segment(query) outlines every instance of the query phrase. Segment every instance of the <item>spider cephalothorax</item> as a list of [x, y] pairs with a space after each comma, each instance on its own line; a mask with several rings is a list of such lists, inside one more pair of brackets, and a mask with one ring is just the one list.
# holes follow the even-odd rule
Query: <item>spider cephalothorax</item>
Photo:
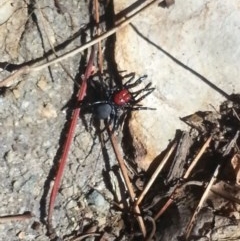
[[111, 89], [106, 87], [103, 88], [104, 93], [100, 99], [89, 103], [83, 104], [85, 106], [90, 109], [92, 114], [94, 118], [101, 120], [108, 120], [109, 124], [113, 123], [113, 131], [118, 127], [119, 121], [120, 116], [128, 111], [145, 110], [149, 109], [153, 110], [154, 108], [147, 107], [137, 104], [148, 95], [153, 92], [155, 88], [151, 87], [151, 82], [149, 83], [143, 88], [137, 91], [131, 91], [132, 88], [140, 84], [147, 76], [145, 75], [138, 79], [134, 82], [132, 82], [134, 77], [130, 78], [120, 89], [115, 87]]

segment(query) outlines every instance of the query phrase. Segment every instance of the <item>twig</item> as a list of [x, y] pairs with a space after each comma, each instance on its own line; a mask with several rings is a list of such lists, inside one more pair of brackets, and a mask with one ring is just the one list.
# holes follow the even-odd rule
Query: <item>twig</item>
[[152, 239], [154, 236], [156, 232], [156, 225], [155, 221], [152, 217], [148, 216], [146, 217], [152, 224], [152, 228], [151, 232], [148, 237], [147, 237], [145, 241], [152, 241]]
[[196, 165], [199, 160], [205, 151], [208, 147], [212, 139], [212, 136], [210, 136], [202, 147], [198, 154], [197, 155], [192, 162], [185, 174], [183, 178], [186, 179], [188, 178], [191, 172]]
[[[48, 214], [48, 222], [51, 227], [51, 222], [54, 205], [57, 194], [63, 174], [64, 168], [65, 167], [70, 148], [77, 123], [78, 118], [80, 114], [80, 107], [74, 110], [70, 125], [69, 130], [66, 141], [65, 142], [63, 152], [60, 159], [58, 169], [53, 187], [51, 192], [50, 199]], [[92, 48], [88, 63], [82, 83], [81, 87], [77, 95], [77, 101], [81, 101], [84, 97], [86, 93], [87, 83], [87, 81], [91, 74], [93, 64], [94, 52], [94, 48]]]
[[88, 237], [96, 237], [102, 235], [98, 233], [87, 233], [89, 234], [85, 234], [80, 236], [73, 239], [70, 240], [72, 241], [80, 241]]
[[214, 183], [214, 182], [217, 178], [219, 171], [221, 165], [219, 164], [216, 168], [212, 177], [208, 185], [199, 202], [198, 206], [197, 206], [193, 215], [186, 229], [185, 234], [186, 240], [188, 240], [188, 238], [194, 225], [195, 225], [196, 217], [204, 203]]
[[153, 174], [148, 182], [146, 186], [138, 198], [135, 204], [135, 205], [139, 205], [143, 199], [150, 188], [152, 184], [156, 179], [160, 172], [162, 170], [169, 159], [169, 158], [173, 152], [176, 146], [176, 143], [174, 143], [170, 149], [166, 154], [163, 159], [160, 163], [158, 167]]
[[141, 5], [136, 8], [131, 12], [130, 16], [127, 16], [125, 20], [124, 20], [118, 24], [113, 28], [107, 32], [86, 43], [85, 45], [78, 47], [71, 51], [58, 57], [58, 58], [52, 60], [46, 63], [38, 65], [33, 65], [25, 66], [21, 68], [0, 82], [0, 87], [7, 87], [11, 86], [11, 81], [22, 74], [27, 74], [31, 72], [38, 71], [50, 66], [50, 65], [55, 64], [66, 59], [76, 55], [76, 54], [81, 52], [101, 41], [114, 34], [119, 30], [124, 27], [131, 23], [136, 16], [142, 11], [146, 9], [156, 2], [158, 1], [156, 0], [145, 0], [143, 6]]
[[[188, 178], [191, 172], [199, 160], [201, 156], [202, 156], [206, 149], [209, 145], [212, 138], [212, 136], [210, 136], [201, 149], [188, 168], [183, 178], [185, 181]], [[173, 191], [170, 196], [168, 200], [165, 204], [158, 212], [154, 217], [155, 220], [157, 220], [167, 209], [173, 202], [175, 197], [179, 191], [179, 189], [181, 186], [180, 182], [178, 182], [178, 183]]]
[[[110, 128], [107, 128], [109, 133], [110, 138], [115, 154], [120, 167], [125, 183], [126, 186], [130, 196], [132, 203], [134, 203], [135, 199], [135, 194], [133, 190], [133, 188], [128, 175], [126, 165], [125, 167], [124, 161], [120, 153], [118, 145], [116, 139], [115, 135], [112, 133]], [[142, 217], [140, 213], [140, 209], [139, 206], [135, 205], [134, 208], [134, 210], [136, 214], [136, 218], [139, 224], [143, 237], [146, 237], [146, 228]]]
[[229, 154], [234, 147], [237, 146], [237, 141], [239, 137], [240, 131], [238, 130], [233, 138], [227, 145], [225, 150], [223, 154], [223, 157]]
[[35, 216], [30, 212], [24, 212], [26, 213], [13, 215], [0, 216], [0, 223], [3, 223], [13, 221], [23, 221], [31, 218]]

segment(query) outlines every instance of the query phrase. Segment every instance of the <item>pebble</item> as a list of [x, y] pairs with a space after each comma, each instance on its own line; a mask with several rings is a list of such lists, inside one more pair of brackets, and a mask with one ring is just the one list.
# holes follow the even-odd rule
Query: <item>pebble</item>
[[105, 199], [98, 191], [94, 190], [87, 196], [87, 198], [89, 205], [93, 205], [99, 213], [107, 213], [110, 207], [110, 205]]
[[25, 239], [26, 234], [24, 233], [26, 232], [20, 231], [17, 235], [17, 237], [21, 240]]
[[48, 119], [55, 118], [57, 117], [57, 112], [53, 105], [51, 104], [47, 104], [43, 106], [42, 106], [40, 110], [40, 112], [41, 116], [42, 116]]
[[46, 77], [45, 76], [41, 76], [39, 81], [37, 82], [37, 86], [43, 91], [45, 91], [49, 89], [49, 86], [46, 80]]

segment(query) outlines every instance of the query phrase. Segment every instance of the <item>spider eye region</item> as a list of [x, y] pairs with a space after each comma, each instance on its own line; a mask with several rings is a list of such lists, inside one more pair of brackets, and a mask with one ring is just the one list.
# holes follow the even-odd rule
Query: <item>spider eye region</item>
[[129, 103], [132, 98], [132, 96], [130, 92], [126, 89], [123, 89], [114, 94], [113, 100], [116, 105], [121, 106], [122, 106]]
[[101, 119], [106, 119], [110, 116], [112, 112], [112, 108], [113, 108], [110, 104], [104, 103], [100, 103], [102, 104], [99, 104], [95, 106], [94, 105], [93, 113], [96, 118]]

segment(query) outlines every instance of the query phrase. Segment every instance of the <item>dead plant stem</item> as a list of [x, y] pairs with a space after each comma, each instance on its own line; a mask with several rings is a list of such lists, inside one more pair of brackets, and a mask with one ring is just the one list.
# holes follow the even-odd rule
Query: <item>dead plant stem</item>
[[192, 162], [185, 174], [183, 178], [186, 179], [188, 178], [191, 172], [196, 165], [199, 160], [205, 151], [208, 147], [212, 139], [212, 136], [210, 136], [202, 147], [198, 154], [197, 155]]
[[186, 229], [185, 234], [186, 240], [188, 240], [188, 238], [194, 225], [195, 225], [196, 219], [196, 217], [204, 203], [214, 183], [217, 178], [219, 171], [221, 165], [219, 164], [216, 168], [214, 173], [207, 187], [200, 200], [198, 205], [195, 210], [194, 214], [193, 214], [191, 219]]
[[8, 215], [4, 216], [0, 216], [0, 223], [4, 223], [12, 221], [23, 221], [31, 218], [35, 216], [30, 212], [26, 212], [22, 214]]
[[[111, 129], [109, 127], [108, 129], [108, 133], [109, 131], [110, 138], [114, 151], [122, 173], [125, 183], [131, 199], [131, 202], [134, 203], [135, 199], [135, 194], [131, 183], [128, 175], [126, 165], [125, 167], [124, 161], [120, 152], [120, 149], [118, 145], [114, 134], [111, 133]], [[135, 205], [134, 210], [134, 211], [136, 214], [136, 218], [139, 224], [143, 237], [146, 237], [146, 228], [142, 217], [140, 213], [140, 209], [139, 206]]]
[[176, 143], [174, 143], [170, 149], [166, 154], [163, 159], [160, 163], [155, 171], [148, 182], [146, 186], [138, 198], [135, 204], [136, 206], [140, 204], [143, 199], [148, 191], [152, 185], [154, 181], [155, 181], [161, 170], [162, 170], [169, 159], [169, 158], [173, 152], [176, 146]]

